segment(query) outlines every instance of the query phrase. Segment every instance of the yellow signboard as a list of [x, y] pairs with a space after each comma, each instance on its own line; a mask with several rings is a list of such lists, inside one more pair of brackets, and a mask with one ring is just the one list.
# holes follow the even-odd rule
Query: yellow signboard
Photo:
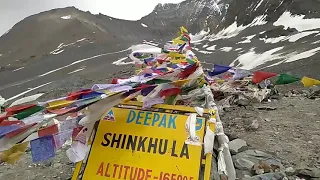
[[[187, 139], [187, 134], [185, 126], [188, 116], [182, 115], [143, 111], [127, 109], [114, 108], [106, 113], [101, 120], [95, 137], [83, 176], [84, 180], [109, 180], [117, 179], [140, 180], [197, 180], [199, 176], [202, 146], [190, 145], [184, 144]], [[197, 118], [196, 133], [200, 138], [201, 142], [203, 141], [205, 122], [204, 118]]]

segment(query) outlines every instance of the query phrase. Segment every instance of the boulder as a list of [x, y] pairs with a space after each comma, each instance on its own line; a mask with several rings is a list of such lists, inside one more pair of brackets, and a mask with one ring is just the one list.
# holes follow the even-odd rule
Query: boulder
[[248, 148], [246, 141], [245, 141], [241, 139], [235, 139], [229, 142], [229, 148], [232, 155], [234, 155], [243, 151], [247, 150]]
[[320, 169], [316, 168], [307, 168], [305, 169], [301, 169], [297, 170], [297, 176], [301, 177], [310, 178], [320, 178]]
[[251, 171], [252, 167], [254, 166], [254, 162], [251, 161], [247, 159], [243, 158], [237, 158], [233, 160], [235, 167], [240, 170], [244, 170]]
[[[257, 150], [248, 150], [244, 151], [232, 156], [233, 162], [234, 160], [235, 165], [238, 169], [242, 167], [246, 167], [247, 169], [250, 165], [251, 167], [249, 168], [252, 168], [254, 164], [259, 164], [260, 162], [264, 162], [271, 166], [272, 167], [279, 167], [280, 170], [283, 169], [283, 165], [281, 164], [281, 160], [270, 154]], [[238, 163], [240, 162], [241, 164]]]
[[289, 176], [293, 176], [295, 173], [295, 169], [291, 167], [289, 167], [285, 169], [285, 173]]

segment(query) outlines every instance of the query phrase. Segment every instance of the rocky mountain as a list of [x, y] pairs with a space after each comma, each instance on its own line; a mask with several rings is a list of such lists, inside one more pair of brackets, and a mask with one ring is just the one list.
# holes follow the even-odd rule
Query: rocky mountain
[[103, 79], [101, 74], [111, 74], [123, 70], [124, 66], [118, 66], [130, 64], [126, 58], [132, 45], [143, 43], [155, 45], [162, 45], [166, 41], [176, 36], [178, 28], [183, 25], [188, 28], [191, 34], [194, 50], [201, 61], [209, 67], [214, 63], [255, 70], [260, 69], [268, 71], [291, 73], [301, 77], [305, 75], [320, 79], [319, 69], [320, 65], [318, 57], [320, 38], [319, 34], [320, 22], [319, 16], [320, 2], [315, 0], [199, 0], [187, 0], [177, 4], [160, 4], [156, 6], [153, 12], [137, 21], [125, 21], [100, 14], [96, 15], [81, 11], [73, 7], [52, 10], [28, 17], [15, 25], [9, 32], [0, 37], [0, 94], [6, 97], [10, 97], [29, 89], [33, 89], [51, 81], [51, 89], [63, 86], [70, 86], [70, 82], [76, 82], [80, 78]]

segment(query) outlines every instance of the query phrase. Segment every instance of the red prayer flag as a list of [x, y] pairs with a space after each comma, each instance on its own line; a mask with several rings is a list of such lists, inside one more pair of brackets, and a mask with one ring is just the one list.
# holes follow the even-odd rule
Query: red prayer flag
[[32, 127], [33, 126], [37, 124], [35, 123], [28, 125], [22, 127], [17, 130], [14, 131], [7, 134], [6, 133], [6, 137], [11, 138], [26, 131]]
[[7, 126], [16, 124], [20, 125], [18, 124], [23, 124], [23, 122], [21, 121], [11, 121], [5, 120], [1, 122], [0, 125], [1, 126]]
[[198, 67], [196, 63], [194, 65], [189, 68], [185, 69], [185, 70], [178, 74], [178, 77], [181, 79], [183, 79], [187, 77], [196, 71], [197, 67]]
[[85, 128], [83, 126], [79, 126], [79, 127], [74, 128], [72, 134], [72, 140], [74, 140], [82, 129], [83, 128]]
[[69, 93], [66, 99], [67, 100], [74, 100], [78, 99], [81, 95], [88, 94], [94, 91], [90, 89], [85, 89], [87, 90], [83, 90], [76, 92]]
[[181, 89], [179, 88], [171, 88], [169, 89], [168, 89], [160, 91], [160, 96], [163, 97], [170, 97], [174, 95], [177, 95], [181, 93]]
[[9, 118], [11, 116], [7, 114], [6, 115], [0, 116], [0, 123], [5, 120]]
[[58, 127], [57, 123], [56, 125], [55, 123], [54, 125], [44, 128], [38, 131], [38, 136], [41, 137], [52, 135], [57, 134], [59, 132]]
[[112, 79], [111, 85], [112, 84], [118, 84], [118, 80], [123, 80], [125, 78], [116, 78]]
[[277, 73], [267, 72], [259, 71], [258, 71], [254, 72], [254, 73], [252, 81], [253, 83], [257, 84], [264, 80], [272, 77], [277, 75]]
[[6, 113], [10, 115], [17, 114], [17, 113], [30, 108], [36, 106], [36, 104], [29, 104], [27, 105], [19, 105], [8, 108], [5, 109], [5, 111], [8, 112]]

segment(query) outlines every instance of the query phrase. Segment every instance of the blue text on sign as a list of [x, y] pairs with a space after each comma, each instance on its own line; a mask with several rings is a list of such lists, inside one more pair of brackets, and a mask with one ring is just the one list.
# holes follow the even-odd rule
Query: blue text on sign
[[[166, 114], [162, 114], [153, 112], [139, 111], [137, 112], [131, 109], [127, 118], [126, 123], [134, 123], [138, 125], [150, 126], [157, 127], [167, 128], [176, 129], [176, 123], [177, 115]], [[197, 120], [196, 131], [200, 130], [202, 126], [203, 120], [202, 118], [197, 118]]]

